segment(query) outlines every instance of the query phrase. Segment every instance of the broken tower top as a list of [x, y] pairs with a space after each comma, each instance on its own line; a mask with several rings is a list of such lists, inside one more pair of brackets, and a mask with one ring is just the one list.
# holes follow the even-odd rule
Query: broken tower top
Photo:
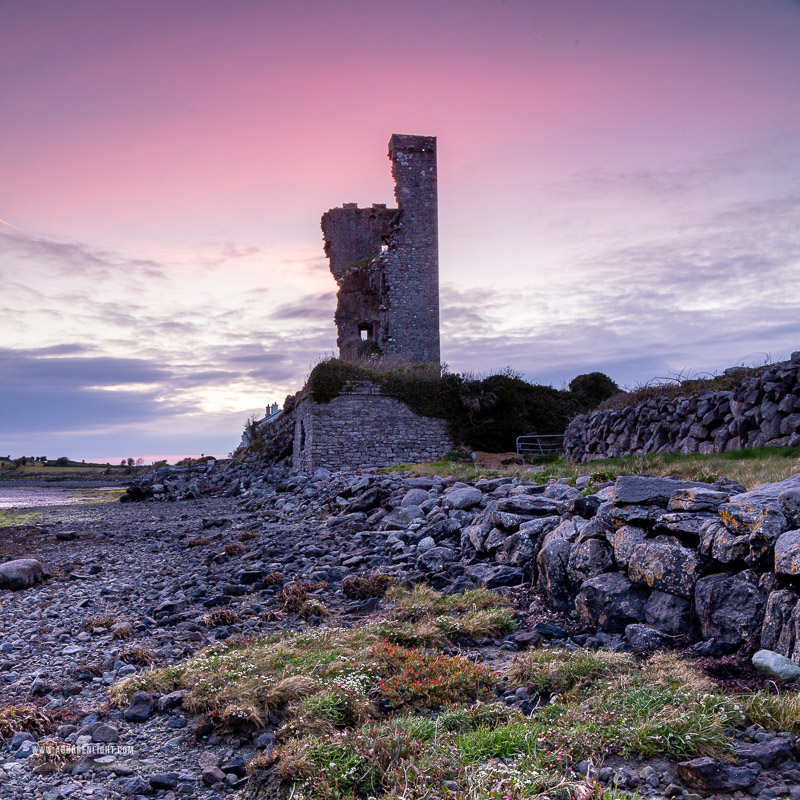
[[382, 203], [361, 210], [354, 202], [328, 211], [321, 219], [326, 252], [330, 262], [330, 268], [339, 286], [335, 317], [340, 358], [351, 360], [375, 355], [393, 355], [408, 363], [440, 362], [439, 318], [436, 137], [393, 134], [389, 143], [397, 208], [388, 208]]

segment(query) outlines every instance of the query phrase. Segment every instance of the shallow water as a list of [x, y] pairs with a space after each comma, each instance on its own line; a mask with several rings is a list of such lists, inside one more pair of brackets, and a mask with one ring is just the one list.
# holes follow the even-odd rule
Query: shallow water
[[0, 483], [0, 509], [21, 509], [78, 504], [103, 499], [114, 499], [125, 492], [123, 488], [98, 485], [88, 486], [80, 486], [59, 484], [42, 486], [5, 486]]

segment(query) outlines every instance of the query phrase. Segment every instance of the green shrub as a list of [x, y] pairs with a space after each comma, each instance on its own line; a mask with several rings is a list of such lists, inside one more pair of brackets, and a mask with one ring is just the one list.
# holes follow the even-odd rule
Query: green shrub
[[594, 408], [620, 391], [619, 386], [608, 376], [601, 372], [596, 371], [590, 373], [578, 375], [569, 383], [569, 390], [574, 395], [578, 405], [588, 410]]

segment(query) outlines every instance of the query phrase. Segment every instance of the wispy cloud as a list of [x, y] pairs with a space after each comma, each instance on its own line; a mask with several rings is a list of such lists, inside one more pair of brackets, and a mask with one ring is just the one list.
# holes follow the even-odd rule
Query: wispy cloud
[[95, 248], [82, 242], [66, 242], [43, 237], [32, 236], [21, 232], [15, 234], [0, 232], [0, 252], [7, 258], [19, 258], [35, 267], [46, 264], [61, 271], [68, 270], [72, 274], [101, 276], [108, 279], [128, 270], [135, 270], [142, 279], [156, 280], [164, 278], [164, 266], [156, 261], [149, 259], [127, 257], [104, 249]]

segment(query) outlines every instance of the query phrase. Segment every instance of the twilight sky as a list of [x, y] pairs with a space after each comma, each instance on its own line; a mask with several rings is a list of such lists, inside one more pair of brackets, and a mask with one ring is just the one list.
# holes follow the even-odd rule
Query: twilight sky
[[443, 358], [453, 370], [483, 372], [511, 365], [530, 380], [559, 386], [579, 373], [600, 369], [624, 385], [678, 372], [698, 372], [786, 357], [800, 346], [800, 2], [794, 0], [231, 0], [0, 0], [0, 453], [95, 459], [230, 452], [249, 414], [299, 388], [313, 363], [335, 349], [335, 286], [322, 251], [319, 216], [344, 202], [394, 202], [386, 143], [393, 132], [438, 136]]

